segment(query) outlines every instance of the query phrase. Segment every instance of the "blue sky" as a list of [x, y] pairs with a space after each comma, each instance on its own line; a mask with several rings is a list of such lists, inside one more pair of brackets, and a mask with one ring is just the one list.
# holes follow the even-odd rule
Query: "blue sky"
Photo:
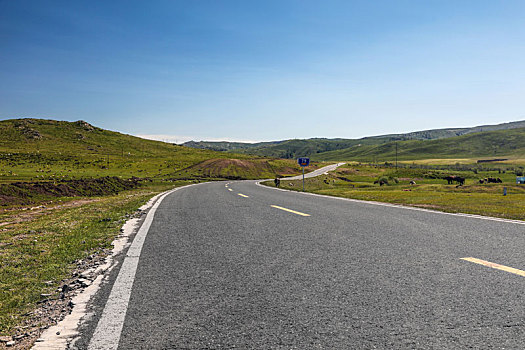
[[82, 119], [103, 128], [170, 141], [203, 140], [234, 140], [255, 141], [318, 137], [337, 137], [350, 138], [437, 128], [492, 124], [525, 119], [525, 1], [263, 1], [18, 1], [0, 0], [0, 119], [35, 117], [74, 121]]

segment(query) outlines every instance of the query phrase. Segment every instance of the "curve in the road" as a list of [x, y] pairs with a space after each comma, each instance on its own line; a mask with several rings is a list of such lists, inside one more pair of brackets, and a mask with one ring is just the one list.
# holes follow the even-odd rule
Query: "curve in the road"
[[393, 349], [416, 348], [478, 348], [489, 347], [524, 348], [525, 313], [519, 291], [525, 287], [525, 281], [518, 272], [524, 268], [522, 248], [525, 244], [522, 222], [446, 213], [382, 203], [361, 201], [255, 186], [253, 180], [227, 183], [208, 183], [194, 188], [182, 188], [160, 202], [143, 247], [129, 301], [124, 309], [112, 312], [126, 315], [116, 342], [119, 349], [202, 348], [384, 348]]

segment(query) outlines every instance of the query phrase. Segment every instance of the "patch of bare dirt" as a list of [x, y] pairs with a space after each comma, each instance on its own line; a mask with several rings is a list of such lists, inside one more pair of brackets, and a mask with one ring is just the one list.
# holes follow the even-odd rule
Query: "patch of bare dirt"
[[200, 172], [205, 176], [238, 179], [242, 179], [274, 172], [274, 170], [267, 161], [256, 161], [236, 159], [210, 159], [187, 168], [185, 169]]
[[280, 176], [292, 176], [297, 174], [298, 173], [296, 169], [289, 167], [282, 167], [284, 168], [280, 168], [278, 172]]
[[27, 206], [55, 198], [60, 197], [86, 197], [116, 194], [122, 191], [137, 188], [140, 184], [141, 178], [122, 179], [114, 176], [115, 177], [108, 177], [68, 180], [56, 181], [24, 182], [17, 182], [0, 184], [0, 206]]
[[260, 163], [256, 163], [252, 161], [248, 160], [232, 159], [209, 159], [193, 166], [192, 168], [199, 169], [213, 168], [217, 168], [221, 169], [230, 167], [231, 166], [235, 166], [240, 168], [249, 169], [256, 169]]
[[23, 223], [29, 222], [41, 216], [53, 211], [66, 208], [72, 208], [81, 206], [88, 203], [96, 202], [102, 200], [99, 198], [93, 198], [89, 199], [85, 199], [73, 200], [66, 202], [54, 205], [41, 205], [33, 207], [18, 208], [15, 210], [11, 209], [9, 210], [3, 209], [5, 210], [0, 209], [0, 214], [12, 212], [4, 217], [0, 223], [0, 228], [5, 227], [14, 228], [8, 226], [13, 226], [18, 224]]

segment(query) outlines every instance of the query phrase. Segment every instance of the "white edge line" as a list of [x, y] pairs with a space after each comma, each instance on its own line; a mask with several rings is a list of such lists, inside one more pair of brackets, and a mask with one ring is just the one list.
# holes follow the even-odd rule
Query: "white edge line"
[[138, 265], [141, 250], [157, 209], [165, 197], [178, 190], [200, 184], [192, 184], [185, 186], [176, 188], [163, 193], [157, 200], [149, 211], [143, 223], [139, 229], [131, 245], [128, 250], [118, 275], [115, 281], [97, 326], [88, 346], [88, 350], [117, 350], [128, 305], [133, 283]]
[[[121, 234], [112, 242], [113, 248], [111, 253], [105, 260], [103, 264], [85, 271], [84, 273], [96, 276], [89, 286], [78, 293], [71, 300], [74, 304], [72, 312], [56, 324], [50, 327], [43, 332], [37, 342], [33, 345], [32, 350], [51, 350], [71, 348], [75, 348], [75, 344], [79, 339], [79, 333], [78, 329], [81, 322], [85, 321], [87, 314], [88, 304], [94, 294], [98, 291], [103, 280], [107, 278], [107, 274], [115, 267], [116, 263], [114, 262], [115, 256], [121, 252], [131, 244], [128, 241], [131, 234], [135, 232], [139, 222], [139, 218], [132, 218], [124, 223], [121, 229]], [[156, 195], [149, 199], [147, 203], [140, 207], [139, 210], [148, 210], [164, 192]]]
[[269, 189], [277, 190], [281, 191], [297, 193], [307, 195], [316, 196], [325, 198], [342, 200], [347, 201], [362, 203], [373, 205], [391, 207], [410, 210], [427, 212], [432, 213], [455, 216], [472, 218], [493, 221], [517, 224], [521, 225], [525, 225], [525, 221], [516, 220], [492, 217], [473, 214], [459, 213], [451, 213], [428, 209], [408, 206], [397, 204], [388, 203], [372, 201], [360, 200], [356, 199], [324, 195], [313, 193], [296, 191], [278, 188], [263, 185], [259, 184], [264, 181], [270, 181], [268, 180], [256, 180], [256, 185]]

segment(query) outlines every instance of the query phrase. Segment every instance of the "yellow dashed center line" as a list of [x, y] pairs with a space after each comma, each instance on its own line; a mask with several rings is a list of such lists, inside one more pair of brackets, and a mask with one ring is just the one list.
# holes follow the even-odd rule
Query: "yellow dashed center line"
[[515, 274], [520, 276], [525, 277], [525, 271], [514, 268], [483, 260], [471, 257], [467, 257], [465, 258], [460, 258], [463, 260], [478, 264], [496, 269], [504, 271]]
[[279, 209], [285, 211], [289, 212], [302, 216], [309, 216], [311, 215], [307, 214], [293, 210], [282, 207], [275, 205], [271, 205], [271, 207]]
[[232, 189], [228, 188], [229, 191], [234, 191]]
[[237, 194], [242, 197], [249, 198], [249, 196], [239, 193]]

